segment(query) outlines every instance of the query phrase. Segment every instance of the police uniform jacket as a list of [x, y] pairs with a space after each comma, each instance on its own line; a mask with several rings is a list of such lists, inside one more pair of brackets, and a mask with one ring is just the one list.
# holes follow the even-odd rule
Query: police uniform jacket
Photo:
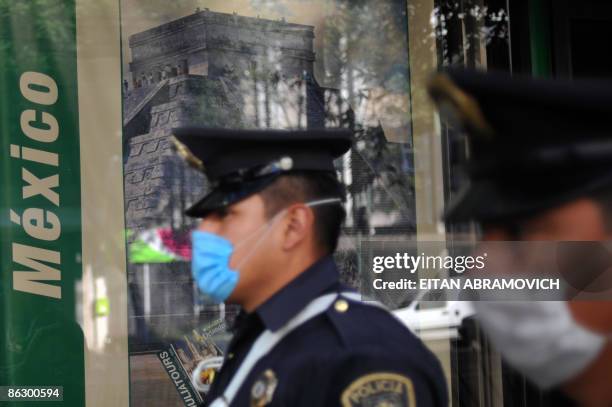
[[[232, 406], [382, 406], [447, 406], [446, 384], [439, 363], [432, 353], [398, 320], [382, 307], [339, 296], [326, 310], [294, 329], [254, 365], [231, 403]], [[323, 294], [344, 292], [349, 289], [339, 282], [339, 274], [331, 256], [325, 256], [251, 313], [239, 313], [234, 328], [234, 335], [228, 347], [223, 365], [203, 403], [207, 406], [221, 395], [239, 369], [255, 340], [266, 330], [274, 332], [280, 329], [306, 306], [313, 299]]]

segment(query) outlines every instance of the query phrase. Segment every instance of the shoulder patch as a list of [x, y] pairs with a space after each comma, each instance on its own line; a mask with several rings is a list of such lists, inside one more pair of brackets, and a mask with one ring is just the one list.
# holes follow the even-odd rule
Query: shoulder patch
[[352, 382], [343, 392], [341, 396], [342, 407], [415, 407], [416, 403], [413, 383], [411, 379], [405, 376], [399, 374], [386, 372], [378, 372], [364, 375]]

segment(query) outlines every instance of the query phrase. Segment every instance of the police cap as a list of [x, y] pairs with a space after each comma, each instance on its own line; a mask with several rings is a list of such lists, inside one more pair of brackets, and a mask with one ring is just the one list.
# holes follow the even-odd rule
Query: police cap
[[[350, 149], [352, 132], [346, 129], [286, 130], [262, 130], [220, 129], [200, 127], [182, 127], [173, 129], [173, 140], [178, 153], [191, 165], [204, 173], [210, 183], [210, 192], [185, 211], [186, 215], [194, 217], [204, 217], [211, 211], [228, 206], [262, 190], [273, 182], [280, 175], [298, 171], [311, 171], [336, 177], [333, 160], [341, 156]], [[338, 194], [342, 191], [339, 185]]]
[[605, 81], [569, 81], [515, 77], [502, 73], [487, 73], [471, 71], [449, 70], [435, 75], [429, 83], [429, 91], [443, 116], [451, 123], [457, 123], [467, 132], [470, 148], [470, 155], [465, 167], [470, 182], [449, 205], [445, 214], [446, 220], [455, 222], [472, 220], [497, 222], [529, 216], [612, 185], [612, 130], [610, 122], [612, 115], [612, 83]]

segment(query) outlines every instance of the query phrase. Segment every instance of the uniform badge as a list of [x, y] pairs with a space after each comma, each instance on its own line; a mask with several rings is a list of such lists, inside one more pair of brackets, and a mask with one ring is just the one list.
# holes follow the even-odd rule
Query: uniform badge
[[415, 407], [416, 403], [412, 380], [400, 374], [379, 372], [365, 375], [352, 382], [342, 393], [341, 400], [343, 407]]
[[267, 369], [262, 374], [255, 382], [251, 390], [251, 401], [250, 403], [251, 407], [262, 407], [271, 402], [273, 394], [278, 383], [276, 375], [271, 369]]

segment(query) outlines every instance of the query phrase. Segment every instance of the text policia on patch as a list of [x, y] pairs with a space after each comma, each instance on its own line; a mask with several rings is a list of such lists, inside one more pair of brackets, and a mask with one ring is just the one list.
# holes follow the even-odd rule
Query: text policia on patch
[[[59, 125], [55, 117], [45, 110], [58, 101], [58, 87], [53, 78], [42, 73], [34, 72], [26, 72], [21, 75], [19, 83], [21, 96], [28, 102], [28, 108], [22, 111], [20, 117], [20, 126], [23, 137], [19, 138], [19, 142], [10, 144], [9, 154], [12, 159], [20, 161], [21, 170], [17, 173], [21, 178], [21, 196], [25, 209], [21, 212], [10, 208], [10, 222], [20, 226], [27, 235], [45, 245], [58, 240], [61, 235], [61, 221], [54, 211], [60, 206], [60, 196], [56, 189], [61, 185], [58, 172], [59, 156], [53, 149], [59, 135]], [[23, 268], [13, 271], [13, 290], [59, 299], [62, 297], [61, 286], [61, 259], [59, 250], [50, 250], [13, 241], [12, 246], [12, 262]], [[36, 201], [41, 207], [27, 207]]]

